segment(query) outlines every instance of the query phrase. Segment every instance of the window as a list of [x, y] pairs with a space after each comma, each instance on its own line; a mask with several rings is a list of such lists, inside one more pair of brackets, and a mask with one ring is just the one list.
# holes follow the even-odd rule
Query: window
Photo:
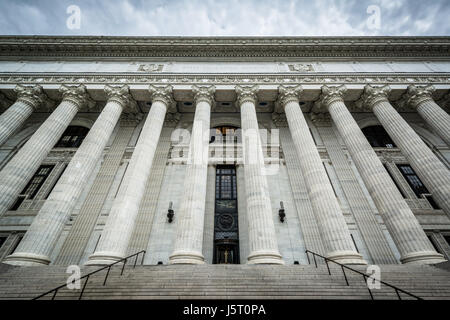
[[6, 241], [7, 239], [7, 237], [0, 237], [0, 249]]
[[388, 134], [382, 126], [370, 126], [362, 129], [362, 131], [365, 136], [373, 148], [374, 147], [379, 147], [392, 148], [396, 147], [396, 146]]
[[12, 248], [10, 252], [10, 254], [14, 253], [14, 251], [15, 251], [22, 240], [23, 239], [23, 235], [20, 235], [17, 240], [15, 244]]
[[428, 238], [431, 243], [436, 251], [440, 253], [441, 253], [441, 251], [436, 245], [434, 241], [432, 236], [431, 235], [427, 235]]
[[450, 235], [443, 235], [444, 238], [448, 245], [450, 245]]
[[46, 200], [48, 197], [51, 193], [56, 185], [63, 174], [66, 168], [67, 168], [66, 164], [63, 169], [54, 183], [52, 187], [48, 192], [45, 198]]
[[241, 142], [241, 140], [237, 130], [238, 130], [238, 128], [229, 126], [220, 126], [222, 127], [217, 127], [213, 129], [212, 130], [210, 139], [210, 143], [215, 142], [221, 143], [225, 143], [227, 141], [232, 141], [235, 143]]
[[425, 186], [423, 184], [410, 165], [403, 165], [397, 164], [397, 166], [404, 177], [416, 195], [417, 197], [421, 198], [422, 193], [423, 194], [429, 194], [429, 192]]
[[89, 129], [85, 127], [79, 126], [69, 126], [65, 131], [61, 138], [55, 146], [55, 147], [68, 148], [76, 148], [80, 146], [89, 131]]
[[430, 195], [424, 195], [424, 196], [430, 204], [431, 205], [433, 209], [437, 210], [441, 209], [434, 200], [432, 196]]
[[391, 179], [394, 183], [397, 188], [403, 197], [404, 198], [406, 198], [405, 194], [403, 192], [399, 186], [397, 182], [394, 178], [389, 170], [386, 165], [385, 163], [384, 166], [387, 172], [391, 178]]
[[30, 199], [33, 199], [45, 181], [48, 177], [54, 167], [54, 165], [41, 165], [28, 184], [21, 193], [20, 195], [23, 196], [29, 196], [26, 198]]

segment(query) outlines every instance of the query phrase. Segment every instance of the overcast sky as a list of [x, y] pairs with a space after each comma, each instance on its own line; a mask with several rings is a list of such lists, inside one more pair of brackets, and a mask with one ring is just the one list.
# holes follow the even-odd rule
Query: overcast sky
[[0, 34], [7, 35], [103, 35], [178, 36], [321, 36], [395, 35], [407, 36], [418, 35], [450, 35], [450, 0], [305, 0], [142, 0], [0, 0]]

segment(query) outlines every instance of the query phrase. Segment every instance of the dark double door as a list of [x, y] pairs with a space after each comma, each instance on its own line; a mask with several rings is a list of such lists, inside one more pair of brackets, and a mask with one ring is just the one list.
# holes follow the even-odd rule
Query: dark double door
[[239, 264], [239, 234], [238, 223], [237, 194], [236, 171], [235, 166], [228, 166], [224, 165], [216, 167], [215, 203], [214, 224], [214, 248], [213, 263], [218, 264]]

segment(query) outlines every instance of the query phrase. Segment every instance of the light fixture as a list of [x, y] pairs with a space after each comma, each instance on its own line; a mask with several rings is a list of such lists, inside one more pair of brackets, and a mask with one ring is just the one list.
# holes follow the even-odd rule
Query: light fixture
[[281, 222], [283, 223], [285, 219], [285, 217], [286, 217], [284, 208], [283, 203], [281, 200], [280, 202], [279, 217]]
[[169, 224], [170, 223], [173, 221], [174, 215], [174, 210], [172, 208], [173, 203], [171, 202], [170, 201], [168, 211], [167, 216]]

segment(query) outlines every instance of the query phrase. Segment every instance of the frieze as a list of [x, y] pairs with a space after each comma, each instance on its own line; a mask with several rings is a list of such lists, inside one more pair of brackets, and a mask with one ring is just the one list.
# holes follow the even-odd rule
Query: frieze
[[129, 84], [212, 84], [217, 85], [238, 84], [242, 85], [261, 84], [308, 84], [376, 84], [380, 85], [385, 83], [406, 85], [415, 84], [450, 84], [450, 76], [448, 73], [434, 74], [391, 74], [375, 75], [365, 74], [339, 75], [321, 75], [317, 74], [308, 76], [300, 76], [289, 74], [277, 74], [247, 75], [243, 74], [235, 75], [214, 75], [210, 74], [204, 75], [163, 75], [161, 74], [149, 76], [132, 74], [114, 75], [96, 74], [98, 75], [84, 74], [77, 75], [71, 74], [47, 74], [34, 75], [24, 74], [0, 74], [0, 84], [93, 84], [114, 84], [118, 85]]

